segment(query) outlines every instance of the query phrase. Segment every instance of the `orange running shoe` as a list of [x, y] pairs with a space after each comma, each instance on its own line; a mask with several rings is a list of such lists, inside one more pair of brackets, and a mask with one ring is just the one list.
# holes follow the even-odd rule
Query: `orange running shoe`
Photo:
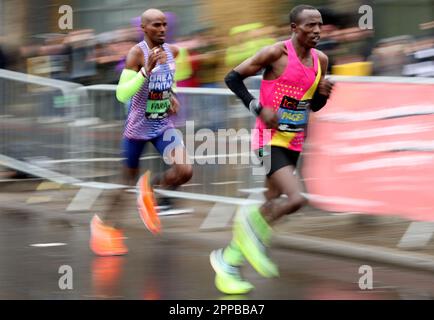
[[124, 243], [123, 239], [125, 238], [121, 230], [105, 225], [100, 218], [96, 214], [92, 219], [90, 224], [91, 230], [90, 247], [93, 252], [97, 255], [102, 256], [111, 256], [124, 255], [128, 253], [128, 250]]
[[150, 177], [150, 171], [148, 171], [138, 180], [138, 192], [137, 203], [140, 217], [145, 225], [152, 233], [156, 234], [161, 232], [161, 225], [156, 208], [156, 202], [153, 191], [149, 183]]

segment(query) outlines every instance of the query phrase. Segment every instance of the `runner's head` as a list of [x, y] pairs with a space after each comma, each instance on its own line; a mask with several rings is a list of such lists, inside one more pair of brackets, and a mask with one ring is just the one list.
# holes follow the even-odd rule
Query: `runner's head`
[[307, 5], [300, 5], [293, 8], [290, 13], [289, 16], [292, 33], [292, 37], [296, 39], [299, 44], [307, 48], [311, 48], [315, 47], [318, 43], [320, 39], [320, 35], [322, 24], [323, 24], [321, 14], [317, 9], [311, 6]]
[[163, 12], [157, 9], [148, 9], [142, 14], [141, 19], [141, 26], [145, 34], [145, 37], [150, 41], [152, 45], [156, 46], [161, 45], [165, 42], [165, 38], [167, 29], [167, 23], [166, 18]]

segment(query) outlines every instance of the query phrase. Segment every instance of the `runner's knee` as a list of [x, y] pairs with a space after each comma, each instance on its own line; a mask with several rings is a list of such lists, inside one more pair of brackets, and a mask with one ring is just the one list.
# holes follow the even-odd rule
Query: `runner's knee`
[[185, 164], [181, 165], [177, 165], [176, 167], [176, 171], [179, 183], [180, 184], [182, 184], [188, 182], [192, 177], [193, 173], [192, 166], [188, 164]]

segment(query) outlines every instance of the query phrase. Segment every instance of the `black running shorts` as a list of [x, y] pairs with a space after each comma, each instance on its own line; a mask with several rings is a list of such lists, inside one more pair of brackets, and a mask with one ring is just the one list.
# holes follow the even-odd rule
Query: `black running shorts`
[[291, 166], [296, 168], [300, 152], [294, 151], [286, 148], [274, 146], [267, 146], [262, 149], [258, 150], [258, 155], [261, 160], [262, 165], [265, 167], [267, 177], [271, 177], [276, 171], [286, 166]]

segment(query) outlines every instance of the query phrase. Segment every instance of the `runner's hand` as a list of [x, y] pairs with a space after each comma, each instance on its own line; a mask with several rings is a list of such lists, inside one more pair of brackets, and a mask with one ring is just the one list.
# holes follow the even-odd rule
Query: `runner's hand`
[[322, 78], [319, 83], [318, 86], [318, 93], [322, 95], [328, 97], [331, 95], [334, 84], [334, 83], [324, 78]]
[[270, 108], [266, 108], [264, 107], [260, 113], [259, 117], [265, 124], [268, 129], [277, 129], [278, 125], [278, 120], [279, 122], [278, 115]]
[[146, 71], [147, 75], [151, 75], [150, 74], [155, 67], [158, 61], [161, 65], [167, 61], [167, 56], [163, 48], [159, 47], [156, 47], [151, 50], [150, 49], [150, 54], [149, 54], [146, 66]]
[[169, 114], [177, 114], [178, 110], [179, 110], [180, 104], [177, 98], [173, 95], [170, 97], [170, 101], [171, 105], [169, 110]]

